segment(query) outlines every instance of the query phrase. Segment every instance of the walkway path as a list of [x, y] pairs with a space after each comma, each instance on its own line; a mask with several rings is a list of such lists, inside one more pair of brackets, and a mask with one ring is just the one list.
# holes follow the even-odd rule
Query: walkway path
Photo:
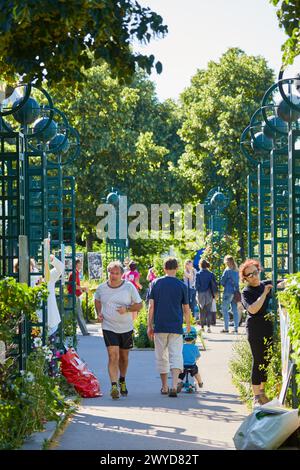
[[249, 412], [239, 400], [228, 370], [228, 361], [231, 355], [232, 343], [239, 340], [240, 336], [220, 333], [221, 324], [217, 324], [211, 334], [205, 334], [206, 351], [201, 351], [200, 370], [204, 384], [203, 389], [195, 394], [181, 393], [176, 399], [161, 395], [159, 375], [155, 369], [154, 352], [137, 350], [130, 351], [130, 363], [127, 381], [129, 393], [128, 397], [113, 402], [109, 395], [110, 386], [107, 370], [107, 358], [103, 338], [99, 335], [100, 325], [88, 325], [91, 336], [79, 336], [79, 345], [78, 349], [80, 357], [86, 361], [90, 369], [98, 376], [104, 396], [100, 398], [83, 399], [79, 410], [72, 418], [64, 433], [59, 439], [56, 450], [138, 450], [173, 450], [234, 449], [232, 438], [240, 423]]

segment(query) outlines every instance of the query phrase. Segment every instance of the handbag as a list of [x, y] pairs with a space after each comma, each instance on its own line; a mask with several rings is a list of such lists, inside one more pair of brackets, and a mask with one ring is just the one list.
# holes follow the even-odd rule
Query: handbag
[[215, 298], [213, 298], [211, 306], [211, 312], [217, 312], [217, 309], [216, 302]]
[[236, 303], [241, 302], [241, 294], [239, 290], [238, 290], [234, 292], [233, 297], [233, 301]]
[[218, 286], [215, 278], [214, 275], [212, 275], [209, 286], [210, 288], [211, 293], [213, 298], [215, 298], [215, 297], [218, 293]]

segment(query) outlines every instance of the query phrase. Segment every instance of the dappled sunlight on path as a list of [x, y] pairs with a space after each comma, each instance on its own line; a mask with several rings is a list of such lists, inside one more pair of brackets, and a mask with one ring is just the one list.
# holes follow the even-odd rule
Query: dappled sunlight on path
[[200, 369], [204, 384], [204, 388], [192, 394], [182, 392], [176, 399], [160, 395], [160, 379], [155, 367], [154, 352], [150, 350], [133, 350], [130, 354], [130, 362], [127, 381], [129, 392], [128, 397], [113, 401], [109, 395], [110, 384], [108, 379], [106, 350], [97, 325], [91, 325], [91, 336], [85, 337], [79, 336], [79, 353], [91, 369], [99, 376], [103, 398], [83, 399], [79, 410], [72, 418], [64, 433], [60, 438], [56, 449], [121, 450], [143, 449], [147, 450], [168, 449], [234, 449], [232, 438], [237, 428], [248, 412], [246, 408], [240, 401], [232, 384], [228, 368], [228, 361], [231, 355], [232, 342], [239, 340], [240, 336], [220, 334], [221, 325], [213, 327], [211, 335], [205, 333], [206, 351], [201, 350]]

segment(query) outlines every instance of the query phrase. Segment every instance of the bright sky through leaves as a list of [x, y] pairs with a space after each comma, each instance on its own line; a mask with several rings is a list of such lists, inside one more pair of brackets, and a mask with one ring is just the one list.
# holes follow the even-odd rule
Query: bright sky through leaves
[[163, 71], [160, 76], [153, 72], [150, 78], [156, 82], [159, 99], [163, 100], [170, 97], [176, 99], [185, 87], [189, 86], [190, 80], [198, 68], [206, 68], [208, 61], [213, 60], [217, 61], [224, 52], [230, 47], [239, 47], [248, 54], [261, 55], [266, 58], [270, 67], [274, 69], [277, 77], [281, 62], [281, 46], [287, 37], [279, 27], [275, 7], [266, 0], [140, 0], [141, 5], [148, 6], [163, 17], [164, 23], [168, 25], [169, 32], [164, 39], [152, 40], [148, 46], [135, 46], [135, 50], [142, 50], [155, 55], [156, 60], [160, 60], [163, 65]]

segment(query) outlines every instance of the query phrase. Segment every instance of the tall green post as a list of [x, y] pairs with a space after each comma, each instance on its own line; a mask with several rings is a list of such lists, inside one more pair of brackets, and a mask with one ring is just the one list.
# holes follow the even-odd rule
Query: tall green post
[[300, 272], [300, 150], [298, 145], [300, 137], [300, 130], [291, 130], [289, 134], [289, 145], [288, 170], [289, 204], [288, 202], [289, 214], [289, 272], [292, 273]]

